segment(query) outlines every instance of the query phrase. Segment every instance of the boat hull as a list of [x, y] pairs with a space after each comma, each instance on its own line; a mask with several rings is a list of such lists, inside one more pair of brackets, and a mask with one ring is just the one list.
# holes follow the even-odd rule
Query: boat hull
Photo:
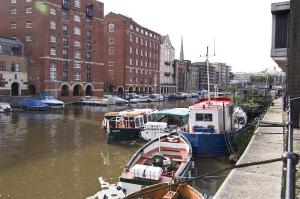
[[109, 131], [109, 133], [107, 133], [107, 143], [110, 144], [115, 142], [119, 142], [121, 141], [137, 139], [139, 136], [140, 131], [141, 133], [141, 129], [139, 128], [110, 128]]
[[[199, 156], [222, 156], [227, 155], [229, 154], [228, 145], [226, 142], [224, 134], [210, 134], [192, 133], [192, 134], [184, 132], [183, 135], [188, 139], [192, 146], [193, 152], [194, 155]], [[227, 135], [226, 133], [227, 142], [231, 142], [233, 137], [233, 133], [228, 133]]]

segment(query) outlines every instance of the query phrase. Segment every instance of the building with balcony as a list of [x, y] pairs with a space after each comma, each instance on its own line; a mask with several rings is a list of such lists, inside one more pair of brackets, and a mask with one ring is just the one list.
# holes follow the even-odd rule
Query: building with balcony
[[28, 91], [28, 77], [27, 72], [28, 62], [24, 55], [24, 45], [20, 40], [16, 38], [0, 37], [0, 95], [8, 95], [12, 96], [27, 95]]
[[273, 3], [271, 7], [272, 19], [272, 38], [271, 55], [272, 59], [286, 72], [287, 63], [287, 59], [288, 37], [288, 30], [290, 6], [290, 1], [285, 1], [287, 2]]
[[111, 93], [116, 93], [120, 95], [126, 92], [133, 92], [142, 94], [147, 93], [154, 93], [160, 91], [159, 83], [160, 49], [161, 35], [147, 28], [140, 25], [130, 18], [123, 15], [111, 12], [105, 16], [104, 29], [105, 62], [106, 71], [108, 71], [105, 82], [105, 91]]
[[[198, 90], [207, 90], [208, 88], [208, 82], [207, 77], [208, 79], [207, 72], [207, 63], [205, 62], [196, 62], [192, 64], [195, 65], [198, 67], [199, 71]], [[213, 89], [213, 85], [216, 84], [216, 73], [215, 68], [211, 63], [209, 66], [209, 73], [210, 83], [210, 87], [211, 91]]]
[[214, 62], [209, 64], [215, 68], [215, 80], [218, 87], [228, 87], [229, 83], [229, 73], [231, 69], [231, 67], [224, 63]]
[[[286, 72], [286, 96], [291, 98], [300, 97], [300, 34], [300, 26], [297, 24], [300, 24], [300, 1], [295, 0], [291, 0], [290, 2], [273, 3], [271, 12], [273, 17], [272, 42], [271, 58]], [[291, 103], [291, 113], [293, 125], [296, 127], [300, 127], [300, 100], [296, 100]]]
[[176, 70], [174, 61], [175, 59], [175, 50], [171, 43], [170, 39], [168, 35], [166, 35], [161, 37], [160, 61], [160, 93], [162, 94], [177, 93], [176, 76]]
[[188, 64], [186, 72], [187, 73], [186, 76], [187, 76], [186, 87], [185, 92], [190, 93], [194, 93], [198, 91], [199, 89], [199, 85], [200, 69], [198, 65], [190, 63], [191, 64]]
[[42, 1], [32, 0], [8, 0], [0, 2], [0, 16], [1, 22], [0, 27], [0, 31], [3, 36], [17, 37], [24, 43], [25, 49], [25, 57], [29, 59], [28, 70], [28, 80], [29, 94], [36, 94], [43, 91], [48, 92], [57, 97], [64, 96], [103, 95], [104, 81], [103, 38], [104, 6], [101, 2], [94, 0], [46, 0]]

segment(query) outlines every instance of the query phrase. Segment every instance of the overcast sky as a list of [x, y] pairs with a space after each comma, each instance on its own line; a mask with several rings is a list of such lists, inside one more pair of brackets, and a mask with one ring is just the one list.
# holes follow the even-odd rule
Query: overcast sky
[[185, 59], [189, 59], [193, 62], [205, 60], [206, 50], [208, 44], [210, 51], [213, 56], [214, 42], [215, 37], [215, 46], [216, 57], [210, 57], [210, 61], [215, 61], [224, 62], [232, 66], [233, 71], [253, 72], [263, 70], [267, 68], [273, 69], [275, 65], [278, 71], [279, 70], [275, 62], [270, 58], [271, 40], [271, 27], [272, 23], [271, 8], [271, 3], [283, 1], [281, 0], [184, 0], [186, 1], [178, 0], [99, 0], [104, 3], [105, 14], [112, 12], [119, 13], [130, 17], [142, 26], [146, 27], [163, 35], [168, 34], [176, 51], [176, 58], [179, 59], [181, 36], [183, 36], [184, 50]]

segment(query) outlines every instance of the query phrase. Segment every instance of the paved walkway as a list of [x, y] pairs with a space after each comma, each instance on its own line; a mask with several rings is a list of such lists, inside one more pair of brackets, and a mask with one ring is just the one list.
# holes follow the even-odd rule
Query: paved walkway
[[[281, 192], [282, 174], [283, 162], [278, 162], [232, 170], [216, 194], [214, 199], [251, 199], [264, 198], [277, 199], [281, 198]], [[238, 162], [238, 164], [269, 159], [278, 158], [282, 156], [283, 148], [283, 134], [282, 136], [283, 129], [278, 127], [258, 127], [244, 153]], [[274, 101], [274, 106], [270, 107], [263, 119], [264, 122], [275, 122], [282, 123], [283, 114], [282, 105], [282, 98], [279, 98]]]

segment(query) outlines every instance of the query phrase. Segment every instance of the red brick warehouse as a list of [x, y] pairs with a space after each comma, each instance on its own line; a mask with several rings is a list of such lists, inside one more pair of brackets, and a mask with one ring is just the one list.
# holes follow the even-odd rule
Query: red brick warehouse
[[1, 35], [19, 38], [25, 44], [25, 56], [29, 59], [28, 76], [29, 90], [30, 94], [35, 94], [44, 91], [49, 92], [56, 96], [61, 96], [102, 95], [104, 90], [104, 81], [103, 38], [104, 6], [103, 3], [93, 0], [46, 0], [42, 1], [32, 0], [6, 0], [0, 2], [0, 12], [1, 20], [0, 27]]
[[120, 94], [125, 92], [150, 93], [159, 92], [159, 74], [160, 52], [160, 34], [141, 26], [128, 17], [110, 12], [110, 13], [105, 16], [104, 25], [104, 35], [105, 63], [108, 73], [105, 84], [105, 91], [112, 93], [116, 93]]

